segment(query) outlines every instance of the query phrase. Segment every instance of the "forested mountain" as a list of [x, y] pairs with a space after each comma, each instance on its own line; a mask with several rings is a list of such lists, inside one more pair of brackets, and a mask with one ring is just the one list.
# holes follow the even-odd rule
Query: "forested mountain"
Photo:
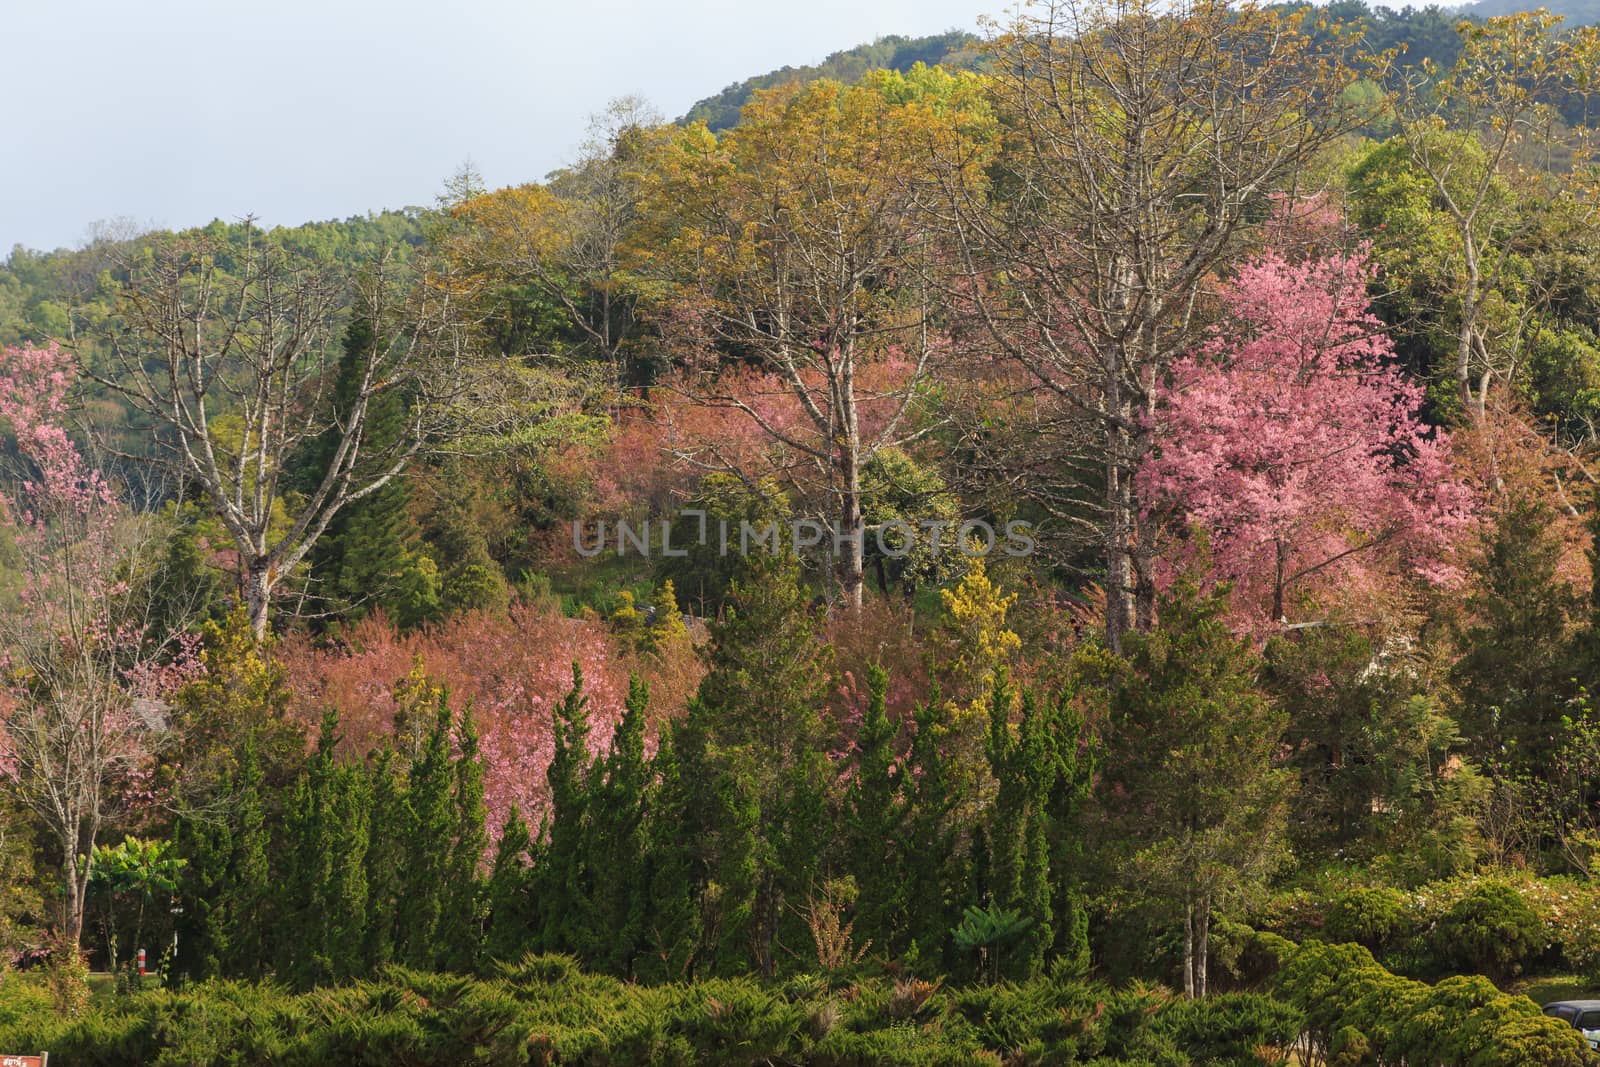
[[[756, 90], [826, 77], [848, 83], [857, 81], [873, 68], [906, 71], [918, 62], [951, 70], [978, 69], [984, 63], [980, 38], [964, 31], [951, 31], [944, 34], [910, 38], [892, 35], [853, 48], [835, 52], [817, 64], [783, 67], [728, 86], [722, 92], [696, 102], [679, 122], [705, 121], [713, 131], [736, 124], [740, 110]], [[1454, 59], [1459, 45], [1454, 26], [1463, 18], [1478, 20], [1544, 6], [1573, 26], [1600, 23], [1600, 0], [1556, 0], [1535, 6], [1524, 0], [1486, 0], [1458, 6], [1429, 4], [1419, 7], [1408, 4], [1399, 8], [1357, 0], [1333, 0], [1323, 6], [1331, 17], [1366, 23], [1370, 45], [1375, 51], [1405, 45], [1404, 63], [1416, 63], [1426, 58], [1446, 66]]]
[[1455, 9], [1461, 14], [1473, 18], [1485, 18], [1510, 14], [1531, 9], [1535, 6], [1545, 7], [1553, 13], [1564, 17], [1567, 26], [1600, 24], [1600, 3], [1595, 0], [1549, 0], [1545, 3], [1530, 6], [1527, 0], [1478, 0]]
[[[970, 37], [890, 40], [727, 90], [697, 122], [669, 123], [629, 98], [600, 114], [576, 159], [544, 180], [487, 190], [464, 175], [434, 207], [276, 230], [220, 222], [181, 233], [105, 233], [77, 251], [13, 252], [0, 277], [0, 947], [41, 960], [44, 978], [0, 981], [0, 1049], [51, 1047], [93, 1062], [1045, 1064], [1600, 1066], [1580, 1033], [1530, 1000], [1542, 988], [1600, 987], [1600, 168], [1587, 112], [1600, 36], [1534, 12], [1471, 24], [1442, 9], [1252, 7], [1219, 0], [1067, 0], [1024, 7], [975, 60]], [[84, 954], [122, 976], [114, 998], [85, 1011]], [[130, 946], [162, 945], [158, 976], [134, 974]], [[1368, 54], [1329, 23], [1364, 22]]]
[[808, 82], [821, 77], [852, 84], [873, 70], [883, 69], [905, 72], [918, 63], [954, 70], [975, 68], [982, 60], [975, 48], [980, 39], [963, 31], [952, 30], [942, 34], [920, 37], [884, 36], [871, 43], [833, 53], [819, 63], [787, 67], [748, 78], [694, 104], [680, 122], [705, 121], [712, 131], [723, 129], [738, 122], [740, 110], [757, 90], [793, 82]]

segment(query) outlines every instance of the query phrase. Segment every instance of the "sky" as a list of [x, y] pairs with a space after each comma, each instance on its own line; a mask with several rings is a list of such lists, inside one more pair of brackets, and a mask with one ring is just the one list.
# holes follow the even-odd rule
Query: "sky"
[[536, 179], [572, 159], [591, 115], [617, 96], [637, 93], [671, 119], [733, 82], [783, 66], [816, 62], [831, 53], [892, 33], [917, 35], [976, 28], [979, 15], [1000, 13], [1001, 0], [871, 0], [263, 0], [0, 0], [0, 38], [13, 58], [0, 104], [0, 257], [15, 244], [42, 249], [81, 245], [95, 221], [127, 218], [140, 225], [179, 228], [254, 215], [270, 226], [432, 203], [449, 177], [470, 161], [492, 188]]

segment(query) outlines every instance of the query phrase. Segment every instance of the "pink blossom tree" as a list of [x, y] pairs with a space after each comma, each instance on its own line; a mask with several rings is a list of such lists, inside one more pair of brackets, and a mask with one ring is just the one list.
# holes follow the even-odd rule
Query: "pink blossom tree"
[[116, 802], [138, 797], [147, 774], [151, 740], [166, 727], [163, 699], [183, 679], [193, 662], [193, 643], [180, 632], [157, 632], [153, 617], [155, 524], [121, 506], [105, 478], [85, 462], [64, 428], [67, 394], [75, 373], [70, 357], [54, 346], [0, 350], [0, 417], [10, 424], [22, 468], [13, 495], [0, 498], [8, 535], [16, 546], [0, 612], [0, 771], [48, 831], [61, 853], [65, 899], [61, 932], [74, 945], [79, 939], [96, 840]]
[[1421, 388], [1405, 380], [1392, 361], [1392, 344], [1370, 309], [1366, 290], [1374, 271], [1362, 251], [1316, 254], [1295, 263], [1273, 250], [1242, 266], [1222, 290], [1223, 319], [1202, 347], [1176, 363], [1159, 396], [1153, 421], [1158, 450], [1142, 466], [1138, 476], [1151, 504], [1184, 525], [1206, 530], [1221, 575], [1234, 583], [1239, 614], [1250, 625], [1285, 623], [1293, 604], [1314, 599], [1317, 588], [1354, 589], [1360, 582], [1406, 574], [1439, 584], [1456, 579], [1450, 548], [1474, 515], [1474, 496], [1453, 474], [1449, 438], [1420, 420]]

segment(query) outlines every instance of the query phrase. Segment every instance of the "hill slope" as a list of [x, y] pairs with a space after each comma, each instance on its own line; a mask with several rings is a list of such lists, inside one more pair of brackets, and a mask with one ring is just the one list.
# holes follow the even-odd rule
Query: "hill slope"
[[680, 121], [685, 123], [704, 120], [712, 130], [724, 129], [737, 123], [741, 109], [755, 91], [797, 81], [804, 82], [824, 77], [849, 84], [857, 81], [874, 69], [884, 68], [905, 71], [918, 62], [955, 69], [972, 69], [981, 59], [975, 48], [979, 38], [963, 31], [952, 30], [943, 34], [923, 37], [884, 36], [871, 43], [833, 53], [816, 65], [788, 66], [730, 85], [721, 92], [696, 103]]

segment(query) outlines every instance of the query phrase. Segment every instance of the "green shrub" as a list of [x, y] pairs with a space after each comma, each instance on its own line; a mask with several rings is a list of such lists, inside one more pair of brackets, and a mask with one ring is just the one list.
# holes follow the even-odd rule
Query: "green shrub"
[[1365, 946], [1375, 954], [1381, 954], [1409, 930], [1412, 922], [1410, 902], [1405, 894], [1389, 887], [1360, 887], [1340, 893], [1327, 908], [1324, 919], [1323, 938], [1332, 942], [1353, 942]]
[[1525, 997], [1504, 994], [1483, 976], [1456, 976], [1433, 986], [1391, 974], [1377, 964], [1366, 949], [1353, 944], [1337, 945], [1309, 942], [1288, 953], [1274, 985], [1278, 997], [1304, 1011], [1306, 1036], [1332, 1067], [1405, 1064], [1410, 1067], [1510, 1067], [1515, 1064], [1573, 1067], [1594, 1062], [1582, 1037], [1573, 1027], [1542, 1015], [1537, 1005]]
[[1522, 972], [1526, 965], [1542, 954], [1547, 948], [1544, 927], [1538, 915], [1513, 885], [1499, 880], [1486, 880], [1477, 884], [1435, 922], [1429, 940], [1435, 962], [1444, 969], [1468, 971], [1486, 975], [1500, 984]]
[[1301, 1013], [1293, 1007], [1261, 994], [1232, 993], [1197, 1001], [1182, 1000], [1169, 1005], [1160, 1015], [1154, 1026], [1156, 1033], [1170, 1035], [1175, 1046], [1182, 1049], [1196, 1062], [1224, 1067], [1261, 1067], [1264, 1051], [1272, 1050], [1274, 1057], [1267, 1062], [1287, 1062], [1289, 1050], [1300, 1032], [1303, 1020]]

